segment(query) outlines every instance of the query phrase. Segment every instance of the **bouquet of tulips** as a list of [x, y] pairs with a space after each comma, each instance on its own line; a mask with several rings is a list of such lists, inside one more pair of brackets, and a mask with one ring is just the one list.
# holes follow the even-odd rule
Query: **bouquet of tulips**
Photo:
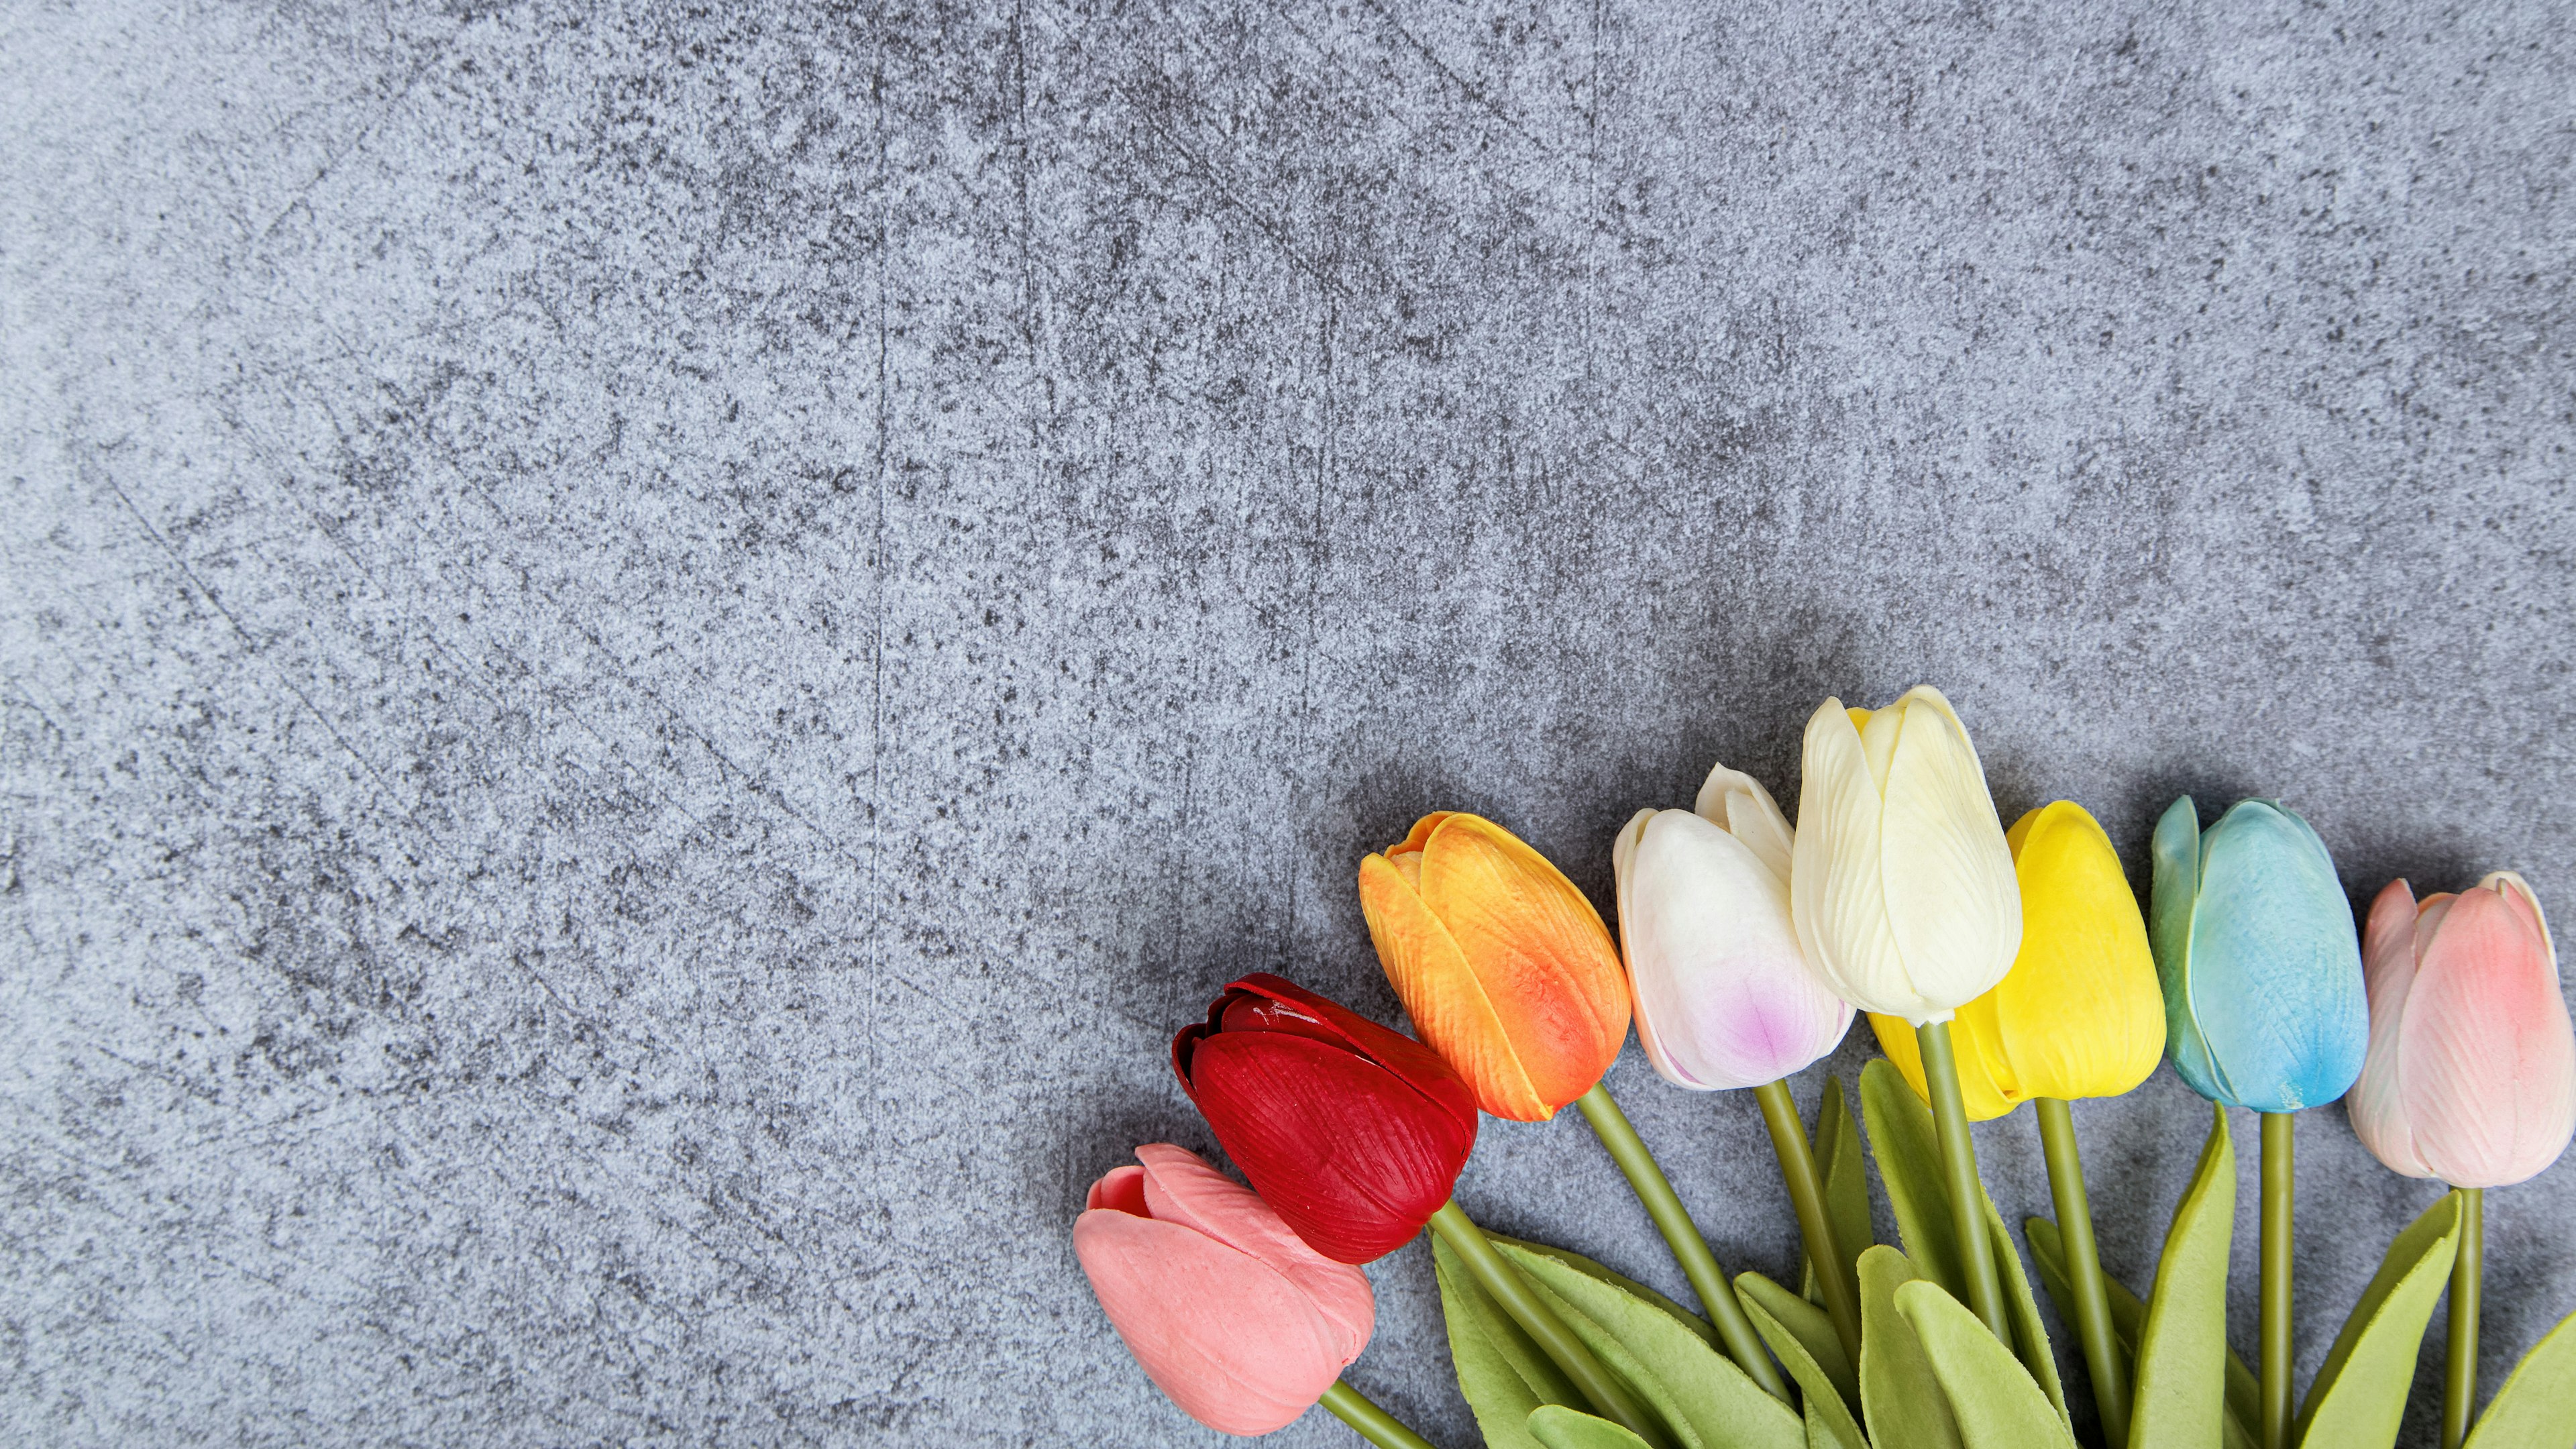
[[[1271, 974], [1240, 979], [1173, 1040], [1173, 1069], [1249, 1188], [1176, 1145], [1150, 1144], [1092, 1188], [1073, 1243], [1109, 1318], [1152, 1380], [1202, 1424], [1243, 1436], [1279, 1429], [1317, 1402], [1386, 1449], [1429, 1446], [1343, 1379], [1374, 1326], [1366, 1264], [1429, 1232], [1457, 1380], [1491, 1449], [2008, 1449], [2077, 1443], [2073, 1417], [2020, 1249], [1981, 1186], [1967, 1126], [2032, 1105], [2057, 1217], [2022, 1224], [2031, 1267], [2072, 1332], [2108, 1449], [2387, 1449], [2396, 1438], [2428, 1320], [2448, 1291], [2444, 1449], [2571, 1449], [2576, 1435], [2576, 1314], [2542, 1338], [2483, 1411], [2475, 1413], [2482, 1191], [2528, 1179], [2559, 1157], [2576, 1127], [2576, 1042], [2539, 901], [2512, 872], [2418, 900], [2404, 879], [2381, 890], [2359, 930], [2318, 833], [2277, 802], [2241, 800], [2205, 829], [2190, 797], [2174, 801], [2153, 830], [2151, 900], [2142, 914], [2107, 834], [2080, 805], [2058, 800], [2002, 827], [1968, 733], [1941, 692], [1925, 686], [1874, 712], [1825, 701], [1806, 727], [1797, 826], [1751, 776], [1715, 767], [1691, 810], [1640, 810], [1613, 845], [1618, 935], [1551, 862], [1490, 820], [1440, 812], [1358, 867], [1359, 899], [1381, 962], [1419, 1037], [1407, 1037]], [[1602, 1081], [1633, 1023], [1656, 1073], [1688, 1091], [1751, 1089], [1757, 1095], [1806, 1252], [1798, 1286], [1721, 1267]], [[1578, 1105], [1673, 1251], [1698, 1312], [1570, 1251], [1484, 1232], [1451, 1197], [1483, 1114], [1540, 1121]], [[2290, 1299], [2294, 1114], [2350, 1094], [2351, 1124], [2381, 1162], [2451, 1189], [2396, 1238], [2295, 1407]], [[2069, 1101], [2127, 1093], [2165, 1060], [2213, 1105], [2210, 1131], [2144, 1298], [2101, 1270]], [[2237, 1181], [2228, 1106], [2260, 1119], [2260, 1344], [2251, 1368], [2228, 1348], [2224, 1310]], [[1882, 1046], [1851, 1092], [1829, 1078], [1811, 1130], [1784, 1082], [1837, 1047], [1859, 1010]], [[1900, 1241], [1874, 1242], [1870, 1165]]]

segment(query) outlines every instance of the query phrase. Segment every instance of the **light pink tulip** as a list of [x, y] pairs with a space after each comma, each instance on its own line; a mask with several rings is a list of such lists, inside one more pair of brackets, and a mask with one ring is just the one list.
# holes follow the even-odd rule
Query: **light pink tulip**
[[2364, 1144], [2393, 1171], [2475, 1189], [2523, 1182], [2556, 1161], [2576, 1131], [2576, 1031], [2561, 993], [2551, 938], [2536, 897], [2518, 874], [2498, 871], [2467, 892], [2434, 894], [2418, 904], [2406, 880], [2391, 881], [2370, 908], [2364, 943], [2370, 1029], [2366, 1062], [2349, 1102], [2350, 1119]]
[[1832, 1051], [1849, 1029], [1854, 1012], [1810, 971], [1792, 921], [1789, 871], [1796, 836], [1766, 790], [1749, 776], [1719, 764], [1702, 787], [1695, 811], [1641, 810], [1617, 836], [1613, 848], [1620, 936], [1640, 1039], [1655, 1070], [1674, 1084], [1695, 1090], [1753, 1087], [1779, 1080]]
[[1309, 1248], [1262, 1199], [1185, 1149], [1164, 1143], [1136, 1148], [1141, 1166], [1117, 1167], [1093, 1185], [1072, 1233], [1075, 1251], [1114, 1327], [1151, 1380], [1191, 1417], [1223, 1433], [1264, 1435], [1297, 1419], [1359, 1354], [1373, 1331], [1374, 1300], [1365, 1274]]

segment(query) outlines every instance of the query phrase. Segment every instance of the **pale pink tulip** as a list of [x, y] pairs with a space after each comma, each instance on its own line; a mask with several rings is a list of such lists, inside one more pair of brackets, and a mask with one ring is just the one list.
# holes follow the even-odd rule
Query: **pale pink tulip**
[[1708, 776], [1694, 810], [1641, 810], [1619, 834], [1613, 847], [1620, 935], [1639, 1036], [1652, 1065], [1667, 1081], [1695, 1090], [1753, 1087], [1779, 1080], [1831, 1052], [1848, 1031], [1854, 1012], [1810, 971], [1793, 923], [1789, 874], [1796, 836], [1768, 793], [1751, 777], [1719, 764]]
[[2351, 1121], [2365, 1145], [2394, 1171], [2474, 1189], [2522, 1182], [2555, 1162], [2576, 1130], [2576, 1031], [2560, 989], [2551, 939], [2538, 901], [2518, 874], [2498, 871], [2467, 892], [2434, 894], [2418, 904], [2406, 880], [2391, 881], [2370, 908], [2364, 944], [2370, 1030], [2366, 1063], [2349, 1102]]
[[1114, 1327], [1151, 1380], [1191, 1417], [1221, 1433], [1264, 1435], [1295, 1420], [1325, 1392], [1364, 1347], [1373, 1329], [1374, 1305], [1369, 1283], [1360, 1269], [1327, 1259], [1305, 1244], [1263, 1200], [1188, 1151], [1167, 1143], [1136, 1148], [1141, 1166], [1117, 1167], [1093, 1185], [1072, 1233], [1075, 1251]]

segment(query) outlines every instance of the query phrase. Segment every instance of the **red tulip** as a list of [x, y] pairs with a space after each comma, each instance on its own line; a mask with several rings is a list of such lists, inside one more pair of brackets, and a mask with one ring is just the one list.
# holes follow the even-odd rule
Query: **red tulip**
[[1365, 1345], [1373, 1329], [1374, 1307], [1368, 1280], [1358, 1269], [1325, 1259], [1297, 1238], [1262, 1200], [1179, 1146], [1152, 1144], [1135, 1149], [1142, 1166], [1117, 1167], [1094, 1185], [1072, 1233], [1076, 1254], [1119, 1335], [1155, 1384], [1197, 1421], [1223, 1432], [1251, 1437], [1285, 1427], [1320, 1397]]
[[1181, 1030], [1172, 1044], [1175, 1070], [1224, 1147], [1258, 1191], [1305, 1242], [1329, 1258], [1351, 1265], [1371, 1261], [1406, 1243], [1446, 1201], [1473, 1144], [1477, 1123], [1476, 1099], [1463, 1080], [1432, 1050], [1275, 976], [1260, 973], [1234, 983], [1211, 1005], [1206, 1023]]

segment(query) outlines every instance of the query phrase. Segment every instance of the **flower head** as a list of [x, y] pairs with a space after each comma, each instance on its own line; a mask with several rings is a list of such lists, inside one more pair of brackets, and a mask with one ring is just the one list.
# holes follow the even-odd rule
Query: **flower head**
[[1315, 1253], [1259, 1196], [1226, 1178], [1194, 1154], [1171, 1144], [1137, 1147], [1140, 1166], [1117, 1167], [1093, 1185], [1072, 1233], [1076, 1255], [1119, 1335], [1155, 1384], [1191, 1417], [1223, 1433], [1251, 1436], [1283, 1428], [1316, 1401], [1366, 1345], [1374, 1325], [1373, 1293], [1363, 1272]]
[[1639, 811], [1614, 844], [1619, 926], [1640, 1040], [1659, 1075], [1694, 1091], [1757, 1086], [1786, 1077], [1831, 1051], [1849, 1029], [1853, 1009], [1823, 986], [1807, 968], [1790, 915], [1789, 873], [1794, 834], [1768, 792], [1749, 776], [1720, 765], [1712, 770], [1693, 810]]
[[2369, 1047], [2361, 1075], [2348, 1104], [2355, 1131], [2375, 1155], [2397, 1172], [2473, 1188], [2510, 1185], [2535, 1175], [2559, 1158], [2576, 1130], [2576, 1035], [2559, 983], [2552, 941], [2536, 896], [2519, 875], [2498, 871], [2467, 892], [2434, 894], [2418, 904], [2405, 880], [2390, 881], [2371, 907], [2363, 947], [2370, 1015]]
[[1919, 1024], [1942, 1020], [1992, 987], [2012, 965], [2020, 940], [2021, 914], [2012, 860], [1974, 748], [1947, 699], [1934, 687], [1919, 686], [1877, 712], [1850, 709], [1831, 698], [1812, 715], [1805, 733], [1799, 823], [1790, 878], [1793, 917], [1809, 965], [1836, 995], [1867, 1011]]
[[1183, 1029], [1172, 1044], [1175, 1071], [1229, 1155], [1299, 1237], [1327, 1257], [1346, 1263], [1370, 1262], [1408, 1241], [1446, 1201], [1473, 1145], [1478, 1119], [1469, 1089], [1439, 1056], [1418, 1043], [1276, 976], [1259, 974], [1235, 982], [1211, 1005], [1206, 1021]]
[[1358, 874], [1362, 906], [1383, 967], [1418, 1031], [1469, 1083], [1482, 1110], [1515, 1120], [1543, 1120], [1596, 1085], [1625, 1043], [1630, 1009], [1627, 980], [1607, 931], [1590, 902], [1555, 866], [1504, 828], [1474, 815], [1443, 811], [1421, 818], [1403, 842], [1363, 860]]
[[2167, 1011], [2169, 1048], [2175, 1068], [2189, 1086], [2210, 1100], [2263, 1112], [2289, 1112], [2334, 1101], [2349, 1089], [2360, 1071], [2370, 1028], [2353, 917], [2324, 843], [2301, 817], [2272, 801], [2241, 800], [2203, 833], [2191, 796], [2170, 805], [2154, 831], [2150, 936]]

